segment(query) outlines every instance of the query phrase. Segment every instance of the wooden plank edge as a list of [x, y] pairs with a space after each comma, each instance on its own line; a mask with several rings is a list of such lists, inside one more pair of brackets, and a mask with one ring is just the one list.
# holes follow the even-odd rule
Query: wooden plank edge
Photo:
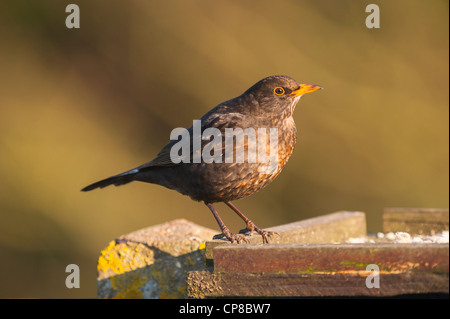
[[374, 296], [383, 297], [410, 294], [449, 293], [449, 275], [424, 273], [380, 274], [379, 287], [367, 288], [367, 276], [362, 276], [358, 274], [242, 274], [214, 273], [206, 271], [198, 271], [188, 273], [187, 284], [187, 293], [189, 298], [245, 297], [341, 297]]

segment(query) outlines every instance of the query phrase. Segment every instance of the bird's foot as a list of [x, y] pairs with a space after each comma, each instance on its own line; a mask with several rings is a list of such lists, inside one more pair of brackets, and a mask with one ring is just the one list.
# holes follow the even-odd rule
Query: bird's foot
[[255, 232], [261, 235], [263, 239], [263, 243], [269, 243], [269, 238], [275, 235], [279, 235], [278, 233], [269, 231], [266, 231], [258, 227], [251, 221], [247, 222], [246, 228], [239, 231], [239, 233], [244, 234], [252, 235]]
[[213, 239], [220, 239], [225, 238], [231, 242], [231, 243], [235, 243], [240, 244], [246, 242], [244, 243], [248, 243], [248, 240], [242, 235], [232, 233], [227, 229], [221, 233], [214, 236], [213, 235]]

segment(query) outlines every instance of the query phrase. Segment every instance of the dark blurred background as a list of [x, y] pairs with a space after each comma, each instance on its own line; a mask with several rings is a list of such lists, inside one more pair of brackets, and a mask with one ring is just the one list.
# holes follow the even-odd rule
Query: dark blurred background
[[[152, 159], [167, 141], [172, 128], [191, 126], [193, 121], [218, 103], [238, 95], [263, 77], [284, 73], [300, 82], [322, 85], [325, 90], [305, 96], [296, 109], [295, 118], [299, 132], [299, 142], [288, 165], [274, 183], [256, 195], [235, 203], [261, 227], [278, 225], [342, 210], [356, 210], [367, 212], [369, 231], [380, 231], [382, 207], [448, 207], [449, 203], [449, 62], [449, 5], [447, 0], [357, 1], [352, 0], [280, 1], [237, 0], [233, 1], [121, 1], [1, 0], [0, 8], [0, 297], [96, 297], [96, 264], [101, 249], [119, 235], [177, 218], [185, 218], [204, 226], [218, 229], [213, 217], [204, 205], [160, 186], [138, 183], [86, 193], [79, 192], [87, 184], [134, 167]], [[65, 266], [72, 263], [79, 264], [81, 271], [81, 289], [65, 288]], [[78, 3], [81, 13], [81, 29], [67, 29], [65, 8], [68, 3]], [[365, 6], [377, 2], [381, 13], [381, 29], [367, 29]], [[217, 206], [228, 226], [236, 231], [244, 225], [223, 203]]]

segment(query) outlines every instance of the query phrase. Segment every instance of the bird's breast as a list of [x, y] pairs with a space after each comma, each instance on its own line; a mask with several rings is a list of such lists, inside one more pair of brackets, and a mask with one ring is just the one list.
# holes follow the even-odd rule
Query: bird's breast
[[[267, 157], [264, 159], [260, 158], [258, 153], [257, 162], [232, 163], [212, 164], [203, 164], [202, 166], [205, 171], [214, 167], [213, 172], [208, 177], [209, 186], [202, 191], [209, 194], [204, 194], [210, 202], [234, 200], [245, 197], [257, 192], [269, 184], [280, 174], [293, 152], [296, 142], [296, 128], [293, 119], [288, 119], [283, 124], [276, 127], [265, 127], [266, 135], [265, 139], [258, 134], [258, 148], [262, 140], [265, 144]], [[274, 140], [274, 135], [270, 134], [271, 130], [276, 128], [277, 133]], [[248, 152], [250, 148], [248, 144], [244, 151]]]
[[[199, 163], [189, 163], [166, 168], [172, 172], [154, 182], [172, 189], [189, 196], [195, 200], [209, 202], [209, 203], [230, 201], [245, 197], [257, 192], [269, 184], [280, 174], [293, 152], [296, 142], [296, 127], [292, 118], [272, 126], [265, 123], [253, 123], [252, 127], [256, 133], [256, 140], [251, 142], [258, 144], [256, 148], [250, 145], [251, 139], [247, 138], [236, 138], [230, 149], [231, 157], [227, 159], [227, 140], [223, 139], [222, 151], [217, 153], [222, 155], [220, 162], [212, 162], [208, 163], [203, 160]], [[266, 148], [266, 158], [260, 157], [258, 147]], [[249, 152], [256, 149], [258, 154], [250, 160]], [[244, 154], [241, 159], [243, 162], [237, 160], [240, 153]], [[242, 127], [244, 133], [246, 127]]]

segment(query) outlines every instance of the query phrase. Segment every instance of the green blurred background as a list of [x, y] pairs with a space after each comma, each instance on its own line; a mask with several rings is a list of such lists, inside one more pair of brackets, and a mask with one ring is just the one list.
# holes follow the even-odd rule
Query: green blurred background
[[[177, 218], [185, 218], [204, 226], [218, 229], [213, 217], [204, 205], [159, 186], [139, 183], [87, 193], [79, 192], [87, 184], [134, 167], [152, 159], [167, 141], [172, 128], [190, 126], [192, 122], [218, 103], [238, 95], [264, 76], [286, 74], [300, 82], [322, 85], [326, 89], [304, 97], [296, 109], [295, 118], [300, 134], [295, 152], [281, 175], [266, 190], [235, 203], [260, 226], [267, 227], [343, 210], [356, 210], [367, 212], [369, 231], [380, 231], [382, 207], [448, 207], [449, 195], [449, 89], [449, 5], [447, 0], [358, 1], [354, 0], [278, 1], [237, 0], [233, 1], [121, 1], [1, 0], [0, 10], [0, 297], [96, 297], [96, 265], [100, 250], [119, 235]], [[71, 263], [79, 264], [81, 271], [81, 289], [65, 288], [65, 266]], [[378, 3], [381, 13], [381, 29], [367, 29], [365, 8], [368, 3]], [[65, 7], [70, 3], [79, 4], [81, 12], [81, 29], [67, 29]], [[242, 229], [242, 221], [222, 203], [216, 206], [232, 230]]]

